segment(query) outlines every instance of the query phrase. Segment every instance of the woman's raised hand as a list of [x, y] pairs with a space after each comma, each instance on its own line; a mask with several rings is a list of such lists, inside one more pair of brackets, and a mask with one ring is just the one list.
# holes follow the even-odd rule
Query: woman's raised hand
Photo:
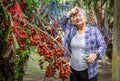
[[70, 10], [67, 14], [68, 17], [72, 17], [71, 16], [78, 13], [79, 11], [79, 9], [76, 5], [74, 8]]

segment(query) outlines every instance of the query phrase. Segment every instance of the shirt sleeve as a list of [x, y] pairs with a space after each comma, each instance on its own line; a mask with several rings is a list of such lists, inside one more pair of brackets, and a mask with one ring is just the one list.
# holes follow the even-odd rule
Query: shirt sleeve
[[63, 30], [64, 32], [67, 28], [68, 21], [70, 18], [65, 15], [60, 19], [59, 23], [60, 25], [60, 26]]
[[102, 56], [105, 54], [106, 50], [107, 47], [104, 39], [101, 33], [97, 27], [94, 28], [96, 28], [96, 32], [97, 44], [97, 49], [96, 54], [98, 54], [97, 57], [98, 55], [98, 59], [102, 59]]

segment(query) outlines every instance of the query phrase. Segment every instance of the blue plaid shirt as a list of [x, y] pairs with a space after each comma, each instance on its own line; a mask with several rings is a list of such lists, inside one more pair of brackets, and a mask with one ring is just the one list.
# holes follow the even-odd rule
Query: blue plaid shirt
[[[86, 54], [90, 55], [88, 54], [92, 53], [96, 53], [98, 56], [94, 63], [92, 64], [88, 64], [88, 71], [89, 79], [95, 76], [98, 72], [98, 59], [101, 59], [105, 52], [107, 47], [103, 37], [101, 33], [100, 32], [97, 27], [94, 27], [87, 24], [87, 30], [85, 32], [85, 40], [86, 50]], [[66, 47], [69, 51], [68, 50], [65, 56], [66, 57], [70, 56], [71, 50], [70, 43], [72, 38], [76, 35], [77, 31], [77, 26], [69, 22], [69, 20], [70, 18], [65, 15], [60, 19], [59, 23], [61, 27], [65, 33], [66, 37], [65, 35], [65, 49]]]

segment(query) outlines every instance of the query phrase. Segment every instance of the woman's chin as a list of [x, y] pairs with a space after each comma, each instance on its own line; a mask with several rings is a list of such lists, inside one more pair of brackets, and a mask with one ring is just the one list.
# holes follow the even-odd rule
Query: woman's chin
[[76, 23], [76, 25], [81, 26], [84, 24], [82, 23]]

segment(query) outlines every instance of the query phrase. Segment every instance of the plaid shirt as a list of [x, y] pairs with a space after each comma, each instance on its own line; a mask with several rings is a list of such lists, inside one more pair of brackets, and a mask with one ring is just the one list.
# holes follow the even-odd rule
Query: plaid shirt
[[[105, 52], [107, 47], [106, 48], [106, 44], [102, 35], [98, 29], [97, 27], [93, 27], [87, 24], [87, 30], [85, 32], [85, 40], [86, 50], [86, 54], [95, 53], [96, 53], [98, 57], [97, 58], [93, 64], [88, 64], [88, 71], [89, 79], [95, 76], [98, 72], [98, 59], [101, 59]], [[77, 31], [77, 26], [69, 22], [69, 20], [70, 18], [64, 15], [60, 20], [59, 23], [61, 27], [65, 33], [66, 37], [65, 35], [65, 49], [66, 47], [69, 51], [68, 50], [65, 56], [66, 57], [70, 56], [71, 51], [70, 44], [72, 38], [76, 35]]]

